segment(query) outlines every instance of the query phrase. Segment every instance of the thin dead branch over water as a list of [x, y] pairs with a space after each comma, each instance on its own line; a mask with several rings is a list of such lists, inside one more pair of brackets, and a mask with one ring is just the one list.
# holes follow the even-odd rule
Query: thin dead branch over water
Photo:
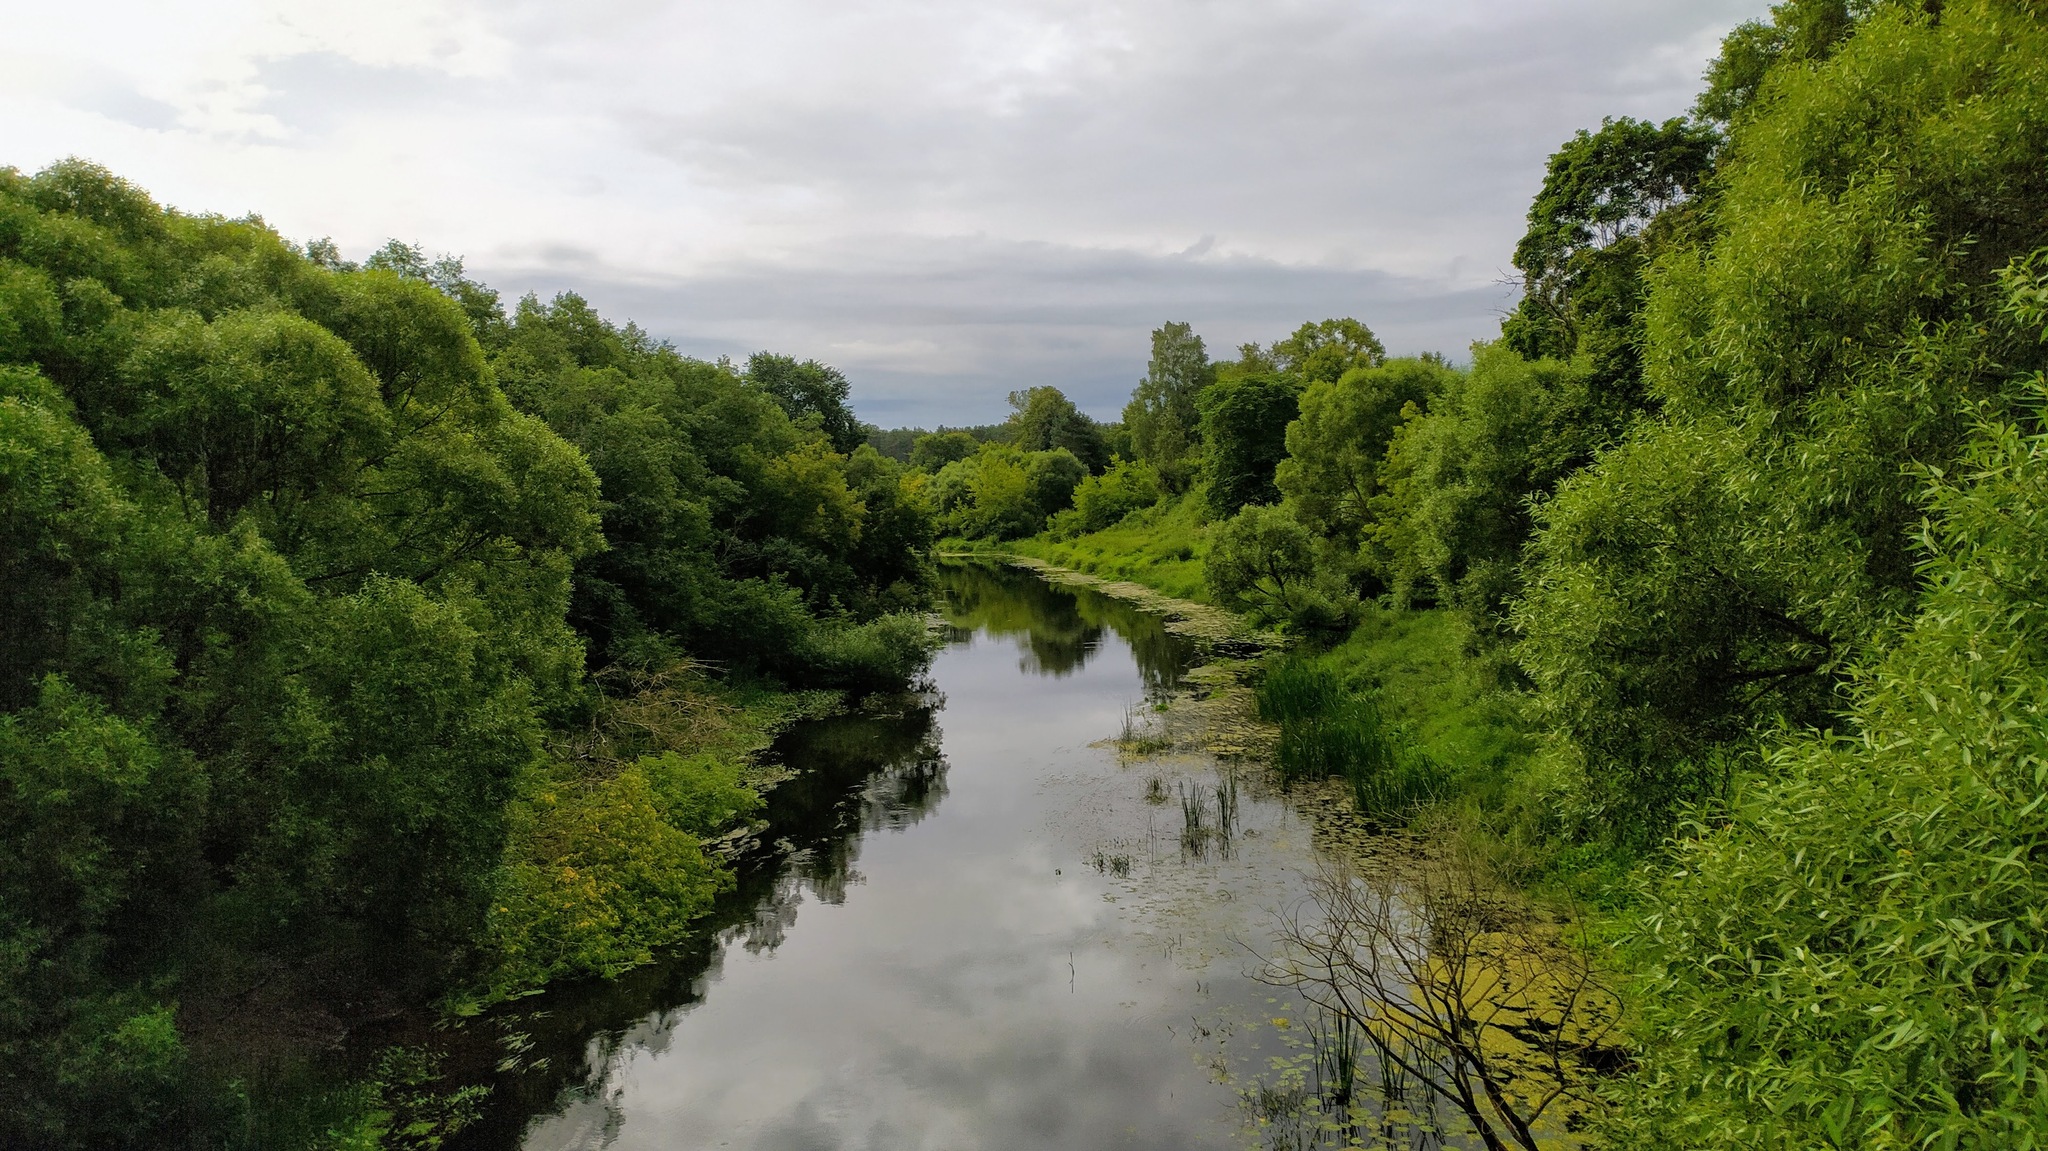
[[[1415, 861], [1398, 872], [1369, 876], [1338, 859], [1326, 859], [1309, 879], [1309, 898], [1280, 920], [1274, 953], [1262, 957], [1264, 982], [1294, 990], [1362, 1041], [1385, 1073], [1426, 1090], [1463, 1115], [1484, 1147], [1532, 1149], [1566, 1140], [1592, 1100], [1592, 1080], [1617, 1024], [1617, 1001], [1599, 980], [1588, 948], [1572, 922], [1559, 922], [1515, 901], [1471, 852], [1454, 848]], [[1403, 1106], [1405, 1099], [1378, 1100], [1382, 1112]], [[1345, 1092], [1374, 1084], [1347, 1080]]]

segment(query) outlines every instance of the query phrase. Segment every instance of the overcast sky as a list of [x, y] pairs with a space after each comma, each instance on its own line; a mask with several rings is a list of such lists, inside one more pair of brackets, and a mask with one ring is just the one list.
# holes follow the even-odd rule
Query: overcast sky
[[511, 297], [571, 289], [693, 354], [737, 356], [768, 347], [846, 369], [862, 416], [885, 425], [996, 420], [1010, 388], [1052, 382], [1099, 416], [1115, 416], [1146, 361], [1149, 330], [1167, 319], [1190, 320], [1216, 352], [1284, 335], [1302, 320], [1350, 314], [1369, 323], [1394, 353], [1448, 352], [1492, 334], [1513, 293], [1501, 284], [1546, 156], [1573, 131], [1611, 115], [1663, 118], [1685, 111], [1722, 33], [1767, 7], [1762, 0], [1047, 0], [729, 0], [725, 3], [201, 0], [53, 4], [0, 0], [0, 163], [31, 170], [74, 153], [107, 165], [183, 211], [260, 215], [292, 239], [328, 236], [358, 259], [392, 236], [465, 257], [470, 271]]

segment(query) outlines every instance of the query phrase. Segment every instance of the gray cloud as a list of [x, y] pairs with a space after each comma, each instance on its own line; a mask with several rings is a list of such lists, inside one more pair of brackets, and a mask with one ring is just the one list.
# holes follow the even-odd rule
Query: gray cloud
[[1145, 364], [1149, 330], [1168, 319], [1192, 322], [1218, 353], [1283, 336], [1304, 319], [1338, 315], [1365, 316], [1396, 355], [1438, 350], [1460, 359], [1475, 333], [1484, 334], [1512, 301], [1512, 290], [1498, 285], [1452, 289], [1374, 270], [1291, 265], [1254, 257], [1152, 256], [1121, 250], [979, 240], [927, 241], [905, 238], [867, 257], [845, 252], [805, 265], [745, 266], [687, 277], [640, 280], [599, 269], [475, 269], [511, 293], [577, 290], [610, 315], [630, 317], [687, 353], [712, 358], [770, 348], [839, 364], [850, 373], [860, 414], [876, 423], [978, 422], [1000, 418], [1008, 390], [1040, 383], [1056, 383], [1094, 415], [1115, 418]]
[[[468, 257], [472, 268], [511, 292], [575, 290], [695, 354], [742, 354], [765, 346], [829, 360], [850, 370], [866, 418], [931, 424], [995, 418], [1009, 388], [1051, 381], [1097, 414], [1114, 414], [1144, 364], [1148, 330], [1168, 318], [1192, 321], [1217, 350], [1281, 335], [1303, 320], [1350, 314], [1369, 322], [1395, 350], [1462, 353], [1510, 301], [1500, 282], [1549, 151], [1608, 114], [1663, 118], [1684, 112], [1719, 36], [1765, 0], [1123, 0], [1003, 0], [969, 7], [937, 0], [676, 0], [577, 5], [440, 0], [353, 9], [347, 20], [250, 22], [201, 0], [190, 9], [132, 8], [127, 61], [81, 22], [66, 51], [96, 51], [94, 92], [43, 95], [100, 117], [62, 120], [0, 92], [0, 161], [35, 165], [69, 151], [96, 157], [195, 210], [250, 204], [292, 235], [329, 235], [362, 252], [393, 235]], [[290, 27], [228, 53], [152, 54], [152, 19], [165, 36], [227, 44], [246, 28]], [[58, 124], [79, 138], [47, 156], [17, 153], [51, 146]], [[190, 61], [191, 75], [129, 79]], [[108, 114], [149, 126], [146, 137], [105, 119]]]

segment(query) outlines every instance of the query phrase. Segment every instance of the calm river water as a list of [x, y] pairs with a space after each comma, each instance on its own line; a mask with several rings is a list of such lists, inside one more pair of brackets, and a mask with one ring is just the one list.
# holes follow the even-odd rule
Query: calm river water
[[[728, 1148], [792, 1151], [817, 1149], [1232, 1148], [1252, 1143], [1242, 1096], [1297, 1034], [1271, 1024], [1298, 1004], [1250, 977], [1274, 911], [1300, 899], [1296, 884], [1313, 851], [1305, 820], [1245, 778], [1227, 836], [1213, 832], [1233, 789], [1233, 769], [1200, 756], [1123, 762], [1112, 744], [1128, 713], [1175, 690], [1197, 653], [1153, 618], [1091, 591], [1054, 587], [1015, 569], [958, 565], [944, 570], [943, 607], [952, 633], [931, 667], [929, 690], [897, 711], [813, 722], [788, 732], [776, 750], [806, 774], [772, 792], [768, 839], [702, 947], [611, 983], [550, 993], [499, 1019], [505, 1057], [484, 1121], [461, 1137], [462, 1147], [538, 1151]], [[1200, 806], [1208, 835], [1186, 836], [1189, 802]]]

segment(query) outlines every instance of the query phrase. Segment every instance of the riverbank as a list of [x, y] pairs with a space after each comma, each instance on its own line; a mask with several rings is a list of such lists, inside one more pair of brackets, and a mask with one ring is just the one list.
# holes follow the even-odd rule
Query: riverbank
[[[1064, 569], [1037, 558], [983, 550], [970, 555], [1020, 568], [1050, 583], [1088, 588], [1168, 618], [1177, 633], [1208, 642], [1175, 691], [1127, 717], [1112, 745], [1128, 767], [1148, 775], [1152, 802], [1194, 804], [1186, 834], [1203, 836], [1201, 794], [1220, 763], [1233, 796], [1241, 785], [1303, 819], [1320, 859], [1304, 890], [1320, 926], [1287, 920], [1266, 959], [1269, 978], [1333, 945], [1329, 930], [1373, 936], [1391, 960], [1359, 983], [1304, 974], [1296, 985], [1315, 1007], [1307, 1017], [1262, 1018], [1248, 1025], [1302, 1036], [1298, 1050], [1244, 1080], [1247, 1112], [1267, 1145], [1313, 1145], [1334, 1114], [1348, 1115], [1354, 1091], [1384, 1110], [1434, 1105], [1411, 1084], [1355, 1085], [1329, 1062], [1330, 1028], [1356, 1024], [1398, 1044], [1459, 1044], [1461, 1032], [1479, 1037], [1460, 1057], [1494, 1062], [1479, 1076], [1513, 1101], [1505, 1111], [1482, 1105], [1471, 1121], [1501, 1123], [1518, 1110], [1546, 1146], [1579, 1146], [1600, 1116], [1598, 1078], [1628, 1060], [1618, 1040], [1628, 1010], [1600, 944], [1613, 923], [1582, 909], [1583, 884], [1491, 823], [1536, 747], [1490, 664], [1469, 654], [1460, 622], [1448, 612], [1372, 609], [1341, 643], [1301, 647], [1212, 605], [1192, 603], [1141, 583]], [[1386, 724], [1385, 736], [1437, 777], [1437, 790], [1420, 810], [1395, 812], [1375, 806], [1356, 775], [1291, 776], [1284, 751], [1291, 718], [1275, 715], [1266, 680], [1275, 673], [1299, 676], [1304, 669], [1329, 677], [1345, 696], [1333, 709], [1360, 707]], [[1447, 981], [1435, 1005], [1395, 1012], [1342, 1007], [1346, 994], [1394, 995], [1418, 981]], [[1131, 867], [1128, 856], [1097, 853], [1096, 869]], [[1385, 1064], [1401, 1055], [1392, 1047], [1374, 1053]], [[1381, 891], [1380, 902], [1355, 898], [1358, 890]], [[1218, 783], [1215, 819], [1229, 806]], [[1426, 923], [1420, 945], [1411, 932]]]
[[1007, 542], [999, 547], [1068, 570], [1109, 580], [1139, 584], [1180, 601], [1213, 605], [1203, 574], [1203, 562], [1207, 549], [1206, 524], [1197, 494], [1177, 496], [1131, 514], [1121, 522], [1094, 533], [1061, 539], [1046, 533]]
[[[1050, 581], [1088, 587], [1163, 616], [1172, 630], [1211, 642], [1248, 644], [1262, 652], [1289, 650], [1333, 674], [1347, 696], [1369, 700], [1404, 743], [1449, 770], [1446, 800], [1464, 810], [1460, 819], [1481, 824], [1521, 803], [1514, 784], [1526, 774], [1539, 744], [1519, 702], [1503, 683], [1500, 662], [1474, 653], [1469, 631], [1455, 613], [1441, 609], [1398, 609], [1366, 604], [1356, 625], [1340, 638], [1322, 637], [1306, 642], [1255, 626], [1240, 615], [1188, 594], [1190, 564], [1198, 582], [1204, 538], [1180, 508], [1163, 506], [1152, 520], [1142, 514], [1106, 531], [1063, 541], [1040, 536], [999, 545], [953, 542], [948, 554], [1000, 560], [1029, 570]], [[1232, 671], [1249, 686], [1263, 669], [1247, 665]], [[1090, 567], [1062, 566], [1061, 556]], [[1174, 559], [1185, 548], [1194, 559]], [[1232, 653], [1240, 657], [1258, 653], [1247, 649]]]

